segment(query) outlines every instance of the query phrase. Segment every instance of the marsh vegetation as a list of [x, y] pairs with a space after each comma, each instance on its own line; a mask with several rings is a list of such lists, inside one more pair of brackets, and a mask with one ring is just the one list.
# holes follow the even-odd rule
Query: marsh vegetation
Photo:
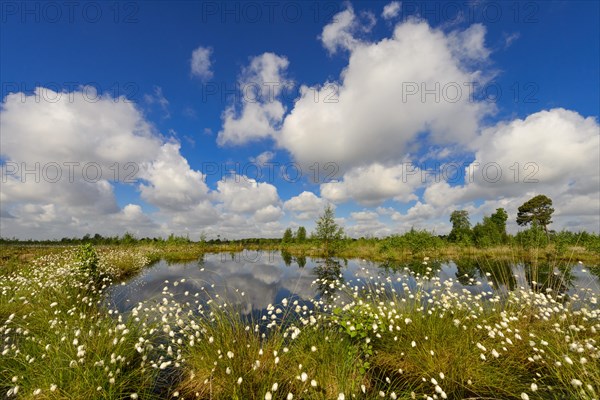
[[[600, 391], [598, 235], [589, 234], [553, 233], [535, 225], [518, 236], [503, 235], [500, 228], [506, 219], [500, 211], [470, 230], [462, 212], [454, 216], [458, 228], [450, 240], [419, 229], [383, 239], [346, 239], [331, 210], [325, 211], [311, 237], [303, 229], [287, 232], [283, 240], [197, 242], [174, 236], [166, 240], [139, 240], [129, 236], [115, 244], [102, 243], [106, 238], [88, 237], [78, 246], [71, 244], [36, 245], [3, 243], [0, 288], [0, 391], [6, 398], [81, 399], [151, 399], [174, 398], [201, 399], [448, 399], [478, 398], [511, 399], [560, 398], [598, 399]], [[481, 241], [469, 242], [475, 236], [495, 238], [489, 247]]]

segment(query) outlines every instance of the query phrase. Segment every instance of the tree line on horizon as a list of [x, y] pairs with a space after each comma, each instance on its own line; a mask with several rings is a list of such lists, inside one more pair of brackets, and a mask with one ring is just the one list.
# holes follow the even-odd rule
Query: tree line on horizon
[[600, 253], [600, 235], [584, 231], [574, 232], [564, 230], [557, 232], [549, 229], [554, 211], [551, 199], [544, 195], [539, 195], [532, 198], [519, 207], [516, 219], [517, 224], [527, 228], [513, 235], [506, 232], [506, 223], [509, 217], [504, 208], [498, 208], [493, 214], [483, 217], [482, 221], [472, 226], [467, 210], [454, 210], [449, 217], [453, 227], [448, 235], [437, 235], [426, 230], [411, 229], [403, 234], [396, 234], [384, 238], [372, 237], [351, 238], [345, 235], [343, 228], [335, 222], [334, 209], [329, 204], [316, 221], [315, 231], [308, 235], [305, 226], [300, 226], [294, 231], [290, 226], [285, 230], [282, 238], [248, 238], [231, 240], [217, 235], [217, 238], [207, 239], [205, 234], [201, 234], [198, 241], [194, 241], [187, 236], [179, 236], [172, 233], [166, 239], [161, 237], [148, 237], [138, 238], [128, 231], [121, 236], [104, 236], [98, 233], [93, 235], [87, 234], [80, 238], [71, 238], [65, 237], [59, 240], [22, 240], [15, 238], [0, 238], [0, 244], [72, 244], [89, 243], [97, 245], [136, 244], [165, 244], [172, 245], [198, 243], [211, 244], [274, 245], [282, 244], [287, 245], [311, 242], [320, 242], [325, 248], [334, 250], [339, 243], [355, 241], [384, 242], [383, 246], [401, 246], [415, 249], [428, 249], [437, 248], [447, 245], [471, 246], [482, 248], [505, 245], [520, 245], [524, 247], [541, 247], [552, 243], [557, 247], [579, 245]]

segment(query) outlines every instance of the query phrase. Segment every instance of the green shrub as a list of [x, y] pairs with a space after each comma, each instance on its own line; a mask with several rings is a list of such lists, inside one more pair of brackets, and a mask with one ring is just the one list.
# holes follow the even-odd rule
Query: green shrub
[[89, 276], [95, 281], [97, 281], [99, 277], [99, 273], [98, 268], [99, 258], [95, 249], [90, 243], [89, 243], [78, 246], [80, 247], [77, 249], [76, 258], [76, 262], [78, 263], [80, 271]]
[[515, 242], [524, 248], [536, 248], [545, 247], [548, 243], [548, 237], [545, 232], [540, 226], [535, 225], [530, 228], [523, 231], [518, 232], [515, 237]]

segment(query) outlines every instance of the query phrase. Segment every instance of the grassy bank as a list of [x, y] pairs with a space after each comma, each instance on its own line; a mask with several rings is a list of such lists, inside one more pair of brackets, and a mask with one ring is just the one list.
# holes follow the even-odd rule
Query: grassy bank
[[[345, 239], [336, 244], [336, 256], [348, 259], [354, 258], [367, 259], [374, 261], [399, 261], [426, 256], [441, 259], [474, 258], [472, 257], [512, 261], [542, 261], [558, 263], [572, 263], [581, 261], [589, 265], [600, 265], [600, 239], [595, 237], [589, 238], [585, 244], [568, 244], [553, 242], [548, 244], [536, 243], [521, 246], [517, 243], [484, 247], [453, 244], [438, 238], [426, 232], [414, 232], [398, 237], [362, 239]], [[237, 241], [179, 242], [135, 240], [113, 244], [94, 245], [99, 250], [122, 249], [141, 249], [153, 259], [163, 258], [169, 262], [192, 261], [207, 253], [230, 252], [237, 252], [245, 250], [284, 251], [296, 256], [321, 257], [325, 248], [318, 240], [310, 239], [285, 243], [276, 239], [247, 239]], [[58, 242], [45, 242], [41, 244], [14, 243], [6, 242], [1, 245], [0, 268], [5, 271], [43, 254], [55, 253], [74, 246], [62, 244]]]
[[113, 318], [101, 305], [103, 293], [113, 280], [140, 269], [150, 261], [143, 253], [128, 250], [115, 250], [102, 252], [99, 258], [98, 273], [93, 275], [83, 265], [75, 249], [59, 250], [55, 249], [47, 254], [30, 260], [20, 269], [3, 275], [0, 287], [0, 335], [2, 339], [2, 360], [0, 364], [0, 390], [3, 396], [23, 398], [123, 398], [124, 394], [136, 393], [145, 394], [151, 391], [154, 379], [152, 370], [144, 367], [145, 354], [136, 351], [137, 340], [144, 328], [132, 320], [125, 322], [120, 317]]
[[[376, 240], [350, 240], [341, 242], [336, 250], [335, 256], [348, 259], [356, 258], [382, 262], [387, 261], [400, 261], [425, 256], [441, 259], [476, 258], [484, 258], [511, 261], [545, 261], [557, 263], [573, 263], [581, 261], [589, 265], [600, 265], [600, 254], [580, 246], [568, 246], [559, 249], [555, 245], [524, 247], [512, 245], [497, 246], [484, 248], [446, 244], [439, 246], [416, 246], [388, 244], [384, 241]], [[322, 257], [324, 248], [318, 241], [308, 240], [302, 243], [269, 243], [261, 244], [237, 242], [223, 243], [196, 243], [172, 245], [149, 246], [162, 257], [171, 262], [194, 260], [206, 253], [231, 252], [237, 252], [245, 250], [260, 251], [284, 251], [296, 256]], [[148, 246], [139, 245], [143, 248]]]
[[[349, 286], [335, 279], [313, 283], [328, 288], [328, 300], [286, 299], [269, 307], [261, 320], [249, 321], [240, 317], [234, 300], [214, 299], [207, 303], [198, 300], [203, 294], [188, 293], [177, 301], [178, 282], [165, 283], [161, 300], [137, 305], [127, 318], [103, 306], [102, 297], [111, 284], [132, 274], [157, 259], [171, 253], [171, 260], [182, 260], [210, 251], [236, 251], [230, 248], [188, 245], [173, 249], [148, 246], [98, 248], [95, 268], [75, 249], [41, 249], [12, 252], [0, 285], [0, 337], [1, 341], [0, 393], [10, 398], [97, 398], [302, 399], [375, 398], [421, 399], [460, 398], [531, 399], [540, 398], [597, 399], [600, 393], [600, 318], [597, 295], [585, 290], [567, 299], [558, 293], [518, 288], [511, 293], [492, 292], [473, 294], [454, 281], [441, 282], [425, 261], [420, 273], [409, 272], [400, 282], [400, 291], [388, 280], [363, 273], [361, 286]], [[308, 252], [300, 246], [288, 246], [289, 251]], [[503, 277], [488, 276], [491, 283]]]

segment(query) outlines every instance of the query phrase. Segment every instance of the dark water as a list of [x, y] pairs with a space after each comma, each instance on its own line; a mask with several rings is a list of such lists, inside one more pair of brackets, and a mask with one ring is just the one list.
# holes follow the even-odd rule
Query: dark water
[[[258, 314], [272, 304], [278, 304], [285, 298], [309, 305], [313, 299], [328, 298], [334, 295], [337, 289], [330, 286], [329, 282], [337, 280], [352, 286], [372, 285], [376, 282], [386, 282], [400, 290], [403, 284], [413, 288], [418, 284], [415, 276], [437, 277], [442, 283], [451, 280], [455, 283], [451, 290], [467, 290], [474, 294], [485, 292], [504, 293], [523, 287], [546, 292], [549, 288], [554, 293], [572, 296], [577, 293], [600, 293], [600, 279], [585, 266], [577, 263], [554, 266], [542, 263], [534, 265], [496, 261], [459, 260], [455, 261], [418, 260], [384, 264], [357, 259], [345, 260], [324, 260], [293, 257], [286, 253], [245, 251], [237, 253], [208, 254], [196, 262], [170, 264], [160, 261], [123, 284], [116, 285], [109, 290], [107, 300], [110, 307], [125, 313], [142, 301], [163, 299], [165, 285], [176, 300], [189, 301], [197, 292], [197, 299], [203, 302], [212, 299], [221, 304], [225, 302], [239, 308], [242, 314]], [[431, 279], [420, 280], [422, 289], [432, 290], [436, 284]]]

